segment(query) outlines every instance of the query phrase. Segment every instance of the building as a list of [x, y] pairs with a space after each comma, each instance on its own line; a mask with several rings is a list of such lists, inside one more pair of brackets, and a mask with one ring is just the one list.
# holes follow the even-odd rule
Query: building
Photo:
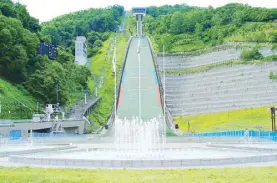
[[41, 41], [38, 48], [38, 54], [40, 55], [44, 55], [48, 56], [49, 59], [55, 60], [57, 57], [57, 47], [53, 45], [52, 45], [45, 41]]
[[78, 65], [85, 65], [87, 62], [87, 51], [86, 38], [82, 36], [78, 36], [76, 37], [75, 46], [75, 63]]

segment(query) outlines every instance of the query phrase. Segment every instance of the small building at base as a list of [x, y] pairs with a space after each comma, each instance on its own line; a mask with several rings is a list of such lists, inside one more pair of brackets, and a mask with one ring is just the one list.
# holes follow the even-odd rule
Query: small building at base
[[86, 38], [82, 36], [78, 36], [76, 37], [75, 46], [75, 63], [78, 65], [85, 65], [87, 62], [87, 51]]

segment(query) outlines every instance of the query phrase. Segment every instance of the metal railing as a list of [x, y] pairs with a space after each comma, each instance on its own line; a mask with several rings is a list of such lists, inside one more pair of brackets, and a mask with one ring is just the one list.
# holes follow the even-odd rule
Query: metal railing
[[199, 138], [210, 137], [241, 137], [253, 139], [260, 140], [264, 139], [265, 140], [273, 141], [277, 141], [277, 132], [267, 131], [249, 130], [250, 131], [240, 130], [232, 130], [230, 131], [211, 132], [187, 133], [182, 134], [186, 137], [195, 137]]
[[150, 46], [152, 56], [155, 69], [158, 80], [160, 91], [161, 96], [160, 94], [160, 96], [162, 104], [163, 107], [165, 104], [165, 110], [167, 121], [166, 119], [168, 127], [174, 131], [175, 125], [175, 121], [174, 123], [173, 118], [169, 110], [164, 102], [163, 98], [164, 92], [163, 93], [164, 89], [163, 86], [161, 82], [160, 73], [159, 74], [160, 70], [158, 69], [157, 62], [157, 56], [155, 52], [151, 41], [149, 37], [148, 36], [146, 37]]
[[[119, 76], [117, 82], [116, 90], [117, 96], [117, 101], [115, 101], [113, 102], [118, 102], [120, 93], [120, 88], [123, 76], [123, 73], [125, 68], [127, 57], [129, 51], [130, 45], [131, 42], [133, 37], [131, 35], [127, 43], [127, 45], [124, 51], [123, 63], [120, 69]], [[106, 123], [106, 125], [110, 128], [112, 127], [115, 116], [114, 111], [114, 107], [110, 116], [110, 117]], [[97, 131], [99, 133], [103, 133], [103, 130], [105, 130], [104, 126], [100, 127]], [[118, 105], [117, 103], [115, 104]]]

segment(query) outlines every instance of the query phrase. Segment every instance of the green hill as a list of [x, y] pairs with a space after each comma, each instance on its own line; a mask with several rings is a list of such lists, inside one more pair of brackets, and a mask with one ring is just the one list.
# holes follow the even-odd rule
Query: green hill
[[35, 98], [31, 96], [29, 92], [25, 89], [19, 85], [17, 86], [13, 85], [6, 81], [0, 78], [0, 100], [2, 107], [2, 109], [0, 115], [0, 119], [19, 119], [30, 118], [32, 117], [32, 113], [36, 111], [37, 102]]
[[273, 106], [267, 106], [263, 107], [259, 107], [243, 109], [216, 113], [194, 115], [190, 116], [176, 117], [174, 119], [179, 125], [180, 129], [187, 132], [188, 128], [188, 119], [190, 122], [190, 129], [189, 127], [190, 132], [203, 132], [214, 131], [237, 130], [243, 130], [247, 128], [251, 130], [259, 130], [262, 126], [262, 130], [271, 130], [271, 120], [269, 108]]
[[[35, 99], [43, 101], [43, 105], [47, 103], [56, 103], [56, 92], [58, 87], [59, 97], [58, 102], [63, 106], [73, 106], [82, 96], [82, 91], [88, 89], [88, 81], [91, 81], [91, 71], [85, 66], [79, 66], [74, 63], [75, 43], [76, 36], [85, 36], [87, 40], [88, 56], [91, 57], [100, 53], [103, 46], [103, 42], [110, 38], [111, 32], [116, 31], [123, 17], [124, 7], [115, 5], [105, 8], [91, 8], [86, 10], [70, 13], [57, 17], [50, 21], [40, 24], [38, 20], [30, 15], [25, 6], [19, 3], [14, 3], [10, 0], [0, 1], [0, 78], [4, 79], [9, 82], [1, 80], [2, 96], [3, 113], [1, 114], [1, 118], [29, 118], [31, 112], [36, 105]], [[58, 47], [58, 54], [56, 60], [51, 60], [46, 56], [38, 55], [37, 50], [40, 41], [46, 41]], [[13, 86], [19, 86], [20, 90]]]
[[[248, 42], [265, 42], [276, 43], [277, 41], [276, 23], [274, 23], [277, 18], [277, 9], [259, 8], [241, 4], [232, 3], [221, 7], [215, 8], [210, 7], [208, 8], [189, 8], [185, 5], [177, 8], [174, 6], [150, 7], [147, 11], [148, 14], [145, 18], [145, 32], [152, 37], [152, 39], [156, 46], [157, 51], [162, 52], [163, 46], [165, 46], [165, 51], [170, 53], [175, 52], [182, 52], [193, 51], [218, 45], [227, 42], [234, 41], [239, 42], [243, 41]], [[164, 15], [165, 9], [168, 13]]]

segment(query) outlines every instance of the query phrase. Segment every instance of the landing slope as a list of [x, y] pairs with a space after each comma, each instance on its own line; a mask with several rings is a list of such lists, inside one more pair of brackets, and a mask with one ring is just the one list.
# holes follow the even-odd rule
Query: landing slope
[[[124, 118], [130, 119], [133, 117], [139, 117], [139, 106], [141, 106], [141, 120], [148, 120], [156, 117], [162, 116], [162, 107], [160, 99], [160, 94], [159, 87], [150, 49], [147, 39], [143, 38], [133, 38], [131, 43], [127, 57], [126, 64], [123, 75], [121, 86], [117, 113], [119, 118], [123, 119]], [[141, 84], [141, 88], [139, 90], [139, 66], [140, 65]], [[140, 47], [139, 51], [141, 56], [141, 63], [139, 64], [138, 54], [138, 47]], [[139, 92], [141, 92], [141, 105], [139, 105]]]

